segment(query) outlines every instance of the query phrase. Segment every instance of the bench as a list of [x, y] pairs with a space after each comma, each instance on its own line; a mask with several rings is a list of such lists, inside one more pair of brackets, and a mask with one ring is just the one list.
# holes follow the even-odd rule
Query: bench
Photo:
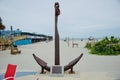
[[73, 43], [72, 46], [74, 49], [74, 46], [78, 47], [78, 43]]
[[11, 54], [15, 54], [19, 53], [20, 54], [21, 53], [20, 49], [19, 51], [17, 47], [13, 47], [11, 50]]

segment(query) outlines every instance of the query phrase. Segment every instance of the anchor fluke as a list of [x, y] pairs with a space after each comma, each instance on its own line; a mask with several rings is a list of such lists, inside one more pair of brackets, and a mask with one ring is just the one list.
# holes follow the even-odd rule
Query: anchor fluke
[[68, 64], [64, 66], [64, 71], [66, 71], [70, 69], [71, 69], [70, 73], [74, 73], [73, 68], [74, 65], [77, 64], [78, 61], [82, 58], [83, 54], [82, 52], [82, 54], [73, 60], [68, 63]]
[[36, 61], [41, 67], [41, 72], [42, 74], [45, 73], [44, 69], [48, 71], [50, 71], [50, 67], [46, 65], [48, 64], [47, 63], [38, 57], [34, 54], [33, 55], [33, 56]]

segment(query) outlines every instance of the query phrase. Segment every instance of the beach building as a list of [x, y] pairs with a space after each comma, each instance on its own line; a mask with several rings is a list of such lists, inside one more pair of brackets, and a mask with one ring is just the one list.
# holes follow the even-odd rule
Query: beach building
[[0, 38], [4, 38], [4, 39], [8, 41], [6, 42], [10, 42], [11, 37], [15, 38], [13, 39], [14, 41], [14, 45], [18, 45], [16, 46], [22, 45], [31, 44], [37, 42], [49, 40], [49, 41], [53, 39], [53, 37], [52, 36], [48, 36], [43, 34], [39, 34], [27, 32], [24, 32], [18, 29], [17, 30], [13, 30], [12, 32], [9, 30], [2, 30], [0, 33], [1, 37], [0, 35]]

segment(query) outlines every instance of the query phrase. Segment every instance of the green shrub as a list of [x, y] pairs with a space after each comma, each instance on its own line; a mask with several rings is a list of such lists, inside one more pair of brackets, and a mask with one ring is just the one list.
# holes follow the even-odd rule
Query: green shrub
[[88, 42], [85, 47], [90, 50], [91, 55], [92, 54], [103, 55], [119, 55], [120, 53], [120, 43], [119, 45], [120, 40], [116, 38], [113, 36], [109, 37], [111, 38], [106, 37], [100, 41], [95, 43], [95, 45], [91, 46], [90, 42], [89, 44]]
[[91, 43], [87, 43], [85, 47], [85, 48], [90, 49], [92, 48]]

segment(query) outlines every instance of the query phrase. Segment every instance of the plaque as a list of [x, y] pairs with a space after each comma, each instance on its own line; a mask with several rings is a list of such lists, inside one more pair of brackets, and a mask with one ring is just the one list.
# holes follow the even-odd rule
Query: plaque
[[64, 76], [64, 73], [63, 66], [57, 65], [55, 65], [51, 67], [50, 71], [50, 75], [53, 76], [60, 77]]

